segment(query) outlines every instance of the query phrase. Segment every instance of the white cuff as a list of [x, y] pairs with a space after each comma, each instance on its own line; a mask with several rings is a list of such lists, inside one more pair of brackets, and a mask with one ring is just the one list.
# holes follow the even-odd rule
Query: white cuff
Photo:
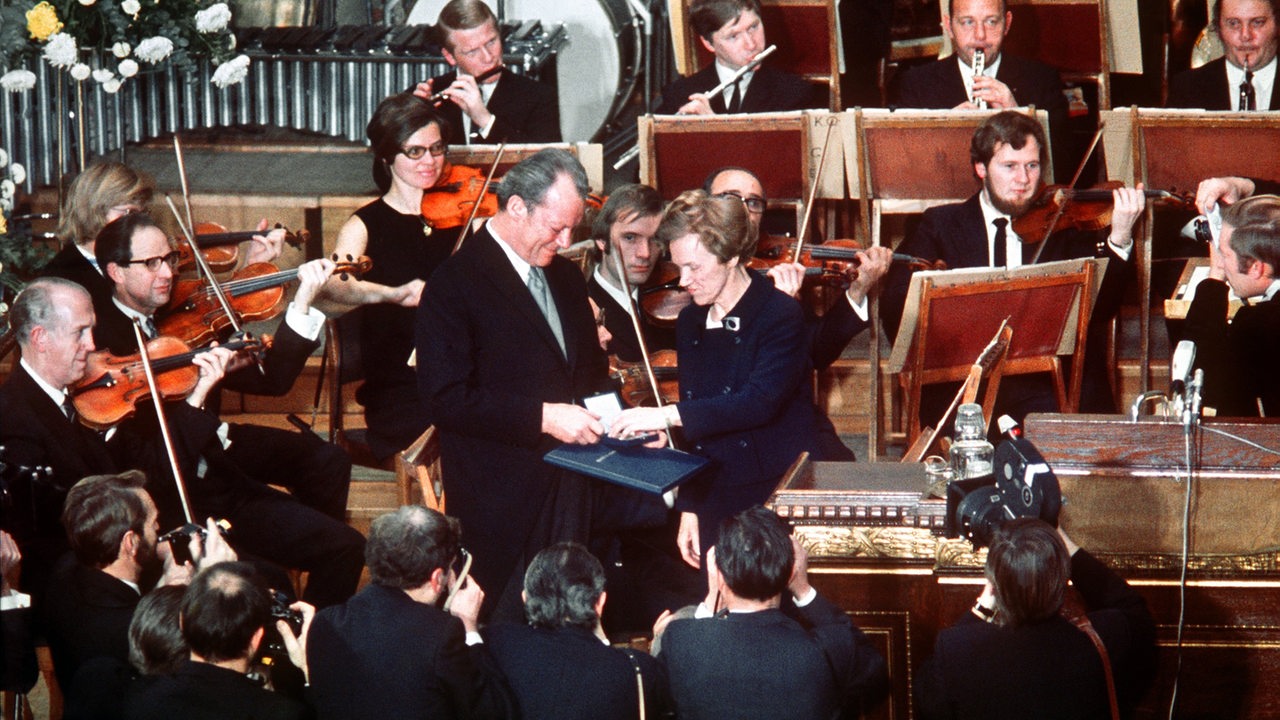
[[700, 602], [695, 610], [694, 617], [696, 619], [703, 619], [712, 618], [715, 614], [705, 604], [705, 602]]
[[483, 643], [483, 639], [479, 632], [473, 631], [466, 632], [466, 645], [471, 646], [481, 644]]
[[286, 324], [300, 336], [310, 341], [317, 339], [326, 319], [324, 314], [314, 307], [310, 307], [305, 314], [297, 309], [294, 303], [290, 301], [285, 318]]
[[12, 591], [8, 595], [0, 596], [0, 611], [6, 611], [27, 608], [31, 607], [31, 595], [20, 592]]
[[487, 140], [496, 121], [496, 115], [491, 113], [490, 120], [478, 132], [481, 138]]
[[845, 298], [861, 321], [867, 322], [869, 316], [868, 303], [868, 299], [865, 295], [859, 303], [854, 303], [846, 290]]
[[1135, 243], [1131, 242], [1127, 248], [1122, 248], [1112, 241], [1110, 237], [1108, 237], [1107, 243], [1110, 249], [1120, 258], [1125, 261], [1129, 261]]

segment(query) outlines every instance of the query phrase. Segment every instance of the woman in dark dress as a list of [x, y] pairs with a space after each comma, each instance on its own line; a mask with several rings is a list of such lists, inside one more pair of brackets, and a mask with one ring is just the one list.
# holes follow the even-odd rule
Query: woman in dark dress
[[427, 102], [406, 92], [388, 97], [381, 102], [365, 131], [374, 151], [373, 177], [384, 195], [356, 211], [339, 232], [334, 251], [341, 257], [366, 255], [372, 260], [373, 268], [358, 281], [332, 281], [324, 288], [327, 296], [342, 303], [365, 306], [359, 309], [359, 339], [366, 380], [357, 393], [357, 399], [364, 407], [370, 448], [381, 460], [408, 446], [428, 427], [424, 405], [418, 401], [415, 372], [407, 365], [413, 346], [415, 308], [427, 278], [450, 253], [460, 229], [431, 229], [420, 212], [424, 191], [437, 185], [447, 174], [445, 121]]
[[815, 450], [815, 432], [809, 355], [802, 307], [761, 275], [746, 268], [757, 241], [743, 203], [735, 197], [712, 197], [699, 190], [682, 193], [665, 211], [658, 233], [680, 270], [680, 282], [694, 300], [677, 319], [680, 402], [661, 408], [635, 408], [624, 411], [609, 429], [614, 436], [679, 428], [691, 451], [713, 459], [715, 468], [681, 487], [675, 504], [682, 516], [678, 540], [682, 556], [690, 564], [699, 568], [701, 552], [715, 543], [714, 534], [722, 520], [768, 499], [781, 475], [801, 452]]

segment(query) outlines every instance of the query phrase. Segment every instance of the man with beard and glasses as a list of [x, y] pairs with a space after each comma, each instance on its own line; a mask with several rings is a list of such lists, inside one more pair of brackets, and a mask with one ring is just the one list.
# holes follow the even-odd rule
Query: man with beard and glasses
[[[969, 152], [976, 177], [983, 183], [980, 191], [964, 202], [927, 209], [917, 229], [897, 250], [930, 261], [942, 259], [948, 268], [1018, 267], [1033, 261], [1039, 248], [1037, 239], [1018, 237], [1011, 224], [1028, 210], [1041, 185], [1041, 172], [1046, 160], [1046, 143], [1042, 126], [1031, 116], [1009, 110], [991, 116], [975, 131]], [[1120, 306], [1124, 287], [1132, 273], [1133, 224], [1146, 206], [1140, 189], [1123, 188], [1113, 191], [1112, 225], [1108, 235], [1064, 229], [1046, 240], [1037, 263], [1092, 257], [1110, 257], [1090, 323], [1080, 411], [1114, 411], [1106, 374], [1103, 331]], [[1018, 420], [1030, 412], [1052, 412], [1058, 409], [1050, 381], [1040, 375], [1011, 376], [1002, 381], [995, 414], [1008, 413]], [[881, 299], [881, 315], [887, 332], [897, 334], [913, 270], [901, 264], [891, 268]], [[956, 388], [932, 384], [921, 396], [921, 421], [932, 424], [944, 412]]]

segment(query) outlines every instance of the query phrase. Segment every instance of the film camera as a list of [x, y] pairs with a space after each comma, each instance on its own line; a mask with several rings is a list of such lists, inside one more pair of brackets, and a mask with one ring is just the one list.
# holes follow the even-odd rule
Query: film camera
[[951, 482], [947, 489], [946, 535], [953, 538], [962, 537], [971, 541], [975, 548], [988, 545], [998, 527], [1005, 521], [1021, 517], [1038, 517], [1056, 527], [1062, 502], [1058, 479], [1039, 452], [1029, 441], [1020, 436], [1001, 441], [994, 454], [993, 475]]
[[290, 600], [285, 594], [272, 588], [271, 592], [270, 621], [265, 627], [263, 638], [259, 652], [259, 656], [267, 656], [283, 659], [287, 664], [288, 658], [288, 653], [282, 636], [276, 626], [276, 620], [284, 620], [296, 638], [301, 634], [304, 618], [302, 612], [290, 608]]
[[[191, 555], [189, 545], [189, 539], [194, 535], [199, 537], [202, 548], [207, 536], [206, 528], [194, 523], [187, 523], [160, 536], [157, 541], [161, 543], [169, 542], [174, 562], [178, 566], [194, 560]], [[224, 538], [229, 535], [231, 526], [226, 519], [217, 521], [218, 526]]]

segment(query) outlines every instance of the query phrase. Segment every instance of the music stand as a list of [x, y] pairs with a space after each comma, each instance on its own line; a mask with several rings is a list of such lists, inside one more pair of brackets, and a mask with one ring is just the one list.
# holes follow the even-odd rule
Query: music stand
[[[1280, 112], [1255, 112], [1243, 113], [1135, 108], [1103, 112], [1100, 119], [1107, 125], [1106, 150], [1108, 177], [1131, 186], [1141, 181], [1149, 188], [1193, 192], [1200, 180], [1211, 177], [1232, 176], [1270, 178], [1276, 175], [1275, 158], [1280, 157]], [[1153, 208], [1148, 204], [1137, 260], [1140, 303], [1140, 350], [1141, 392], [1150, 389], [1150, 335]]]
[[[1049, 371], [1053, 377], [1055, 393], [1062, 412], [1074, 413], [1079, 397], [1088, 324], [1103, 260], [1089, 258], [1011, 268], [918, 272], [913, 275], [899, 333], [889, 361], [889, 372], [898, 374], [908, 397], [908, 445], [914, 443], [920, 431], [919, 410], [921, 389], [924, 385], [962, 380], [968, 376], [975, 357], [979, 356], [1006, 317], [1013, 332], [1000, 372], [1005, 376]], [[1072, 357], [1070, 385], [1064, 380], [1061, 359], [1065, 354]]]

